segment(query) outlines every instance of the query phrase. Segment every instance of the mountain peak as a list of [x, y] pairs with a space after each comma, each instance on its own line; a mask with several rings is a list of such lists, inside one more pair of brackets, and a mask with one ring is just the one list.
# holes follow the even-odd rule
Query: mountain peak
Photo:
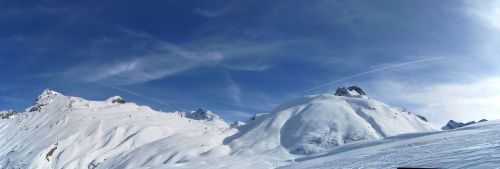
[[356, 97], [364, 98], [368, 98], [368, 96], [366, 94], [360, 87], [356, 86], [352, 86], [348, 87], [340, 87], [336, 90], [335, 95], [339, 96]]
[[472, 121], [465, 123], [461, 122], [457, 122], [453, 120], [450, 120], [446, 125], [441, 128], [443, 130], [449, 130], [458, 128], [474, 124], [477, 123], [484, 122], [488, 121], [485, 119], [481, 119], [481, 120], [477, 122], [473, 121]]
[[57, 92], [56, 91], [49, 88], [45, 88], [47, 89], [44, 89], [40, 95], [38, 97], [44, 96], [57, 95], [61, 95], [61, 93]]
[[114, 96], [109, 98], [105, 101], [112, 103], [116, 103], [121, 104], [127, 103], [126, 102], [122, 97], [118, 96]]
[[38, 96], [37, 97], [35, 103], [30, 107], [25, 110], [31, 112], [36, 111], [40, 111], [42, 107], [51, 103], [55, 97], [62, 95], [62, 94], [48, 88], [47, 88]]
[[210, 121], [215, 119], [219, 119], [221, 118], [217, 115], [208, 110], [206, 110], [199, 108], [198, 110], [190, 112], [191, 113], [186, 114], [186, 117], [197, 120], [205, 120]]

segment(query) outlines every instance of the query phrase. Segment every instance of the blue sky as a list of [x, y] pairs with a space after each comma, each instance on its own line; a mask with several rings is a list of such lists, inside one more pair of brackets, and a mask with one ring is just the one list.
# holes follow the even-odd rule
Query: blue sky
[[[419, 0], [397, 1], [338, 1], [322, 0], [300, 1], [168, 1], [119, 1], [115, 0], [61, 1], [22, 1], [0, 1], [0, 109], [12, 108], [22, 110], [33, 102], [35, 97], [45, 88], [51, 88], [64, 94], [95, 100], [103, 100], [114, 95], [119, 95], [130, 101], [149, 106], [162, 111], [189, 111], [200, 107], [214, 111], [228, 121], [247, 118], [251, 114], [270, 111], [276, 106], [299, 95], [332, 92], [339, 86], [358, 85], [365, 89], [372, 98], [425, 115], [434, 123], [441, 124], [449, 119], [464, 120], [494, 119], [500, 117], [500, 50], [500, 1], [443, 1]], [[333, 81], [368, 71], [402, 63], [430, 58], [443, 58], [430, 61], [406, 65], [359, 76], [305, 93], [300, 92]]]

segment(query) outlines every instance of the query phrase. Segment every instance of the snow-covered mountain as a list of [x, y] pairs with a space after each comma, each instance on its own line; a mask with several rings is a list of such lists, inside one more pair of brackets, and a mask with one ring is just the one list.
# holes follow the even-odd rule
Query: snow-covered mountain
[[228, 154], [228, 148], [222, 144], [223, 139], [233, 134], [236, 130], [228, 130], [229, 126], [217, 116], [208, 112], [202, 113], [187, 113], [177, 112], [169, 113], [157, 112], [146, 106], [140, 106], [133, 103], [127, 103], [119, 97], [112, 97], [104, 101], [90, 101], [75, 97], [66, 96], [51, 90], [45, 90], [37, 99], [34, 105], [26, 109], [27, 111], [18, 115], [14, 118], [0, 120], [0, 168], [126, 168], [149, 167], [182, 163], [201, 156], [208, 157], [214, 157]]
[[[244, 122], [238, 121], [230, 125], [226, 123], [217, 114], [201, 109], [190, 112], [158, 112], [146, 106], [141, 106], [128, 102], [117, 95], [103, 101], [91, 101], [76, 97], [67, 96], [51, 90], [45, 90], [37, 98], [35, 103], [24, 112], [14, 113], [2, 112], [9, 117], [0, 120], [0, 168], [178, 168], [251, 168], [270, 168], [284, 166], [308, 168], [298, 164], [309, 159], [333, 156], [351, 146], [368, 147], [388, 140], [412, 138], [427, 133], [436, 133], [439, 129], [430, 123], [423, 117], [369, 98], [360, 87], [350, 87], [337, 90], [336, 94], [326, 94], [306, 96], [288, 102], [267, 113], [256, 114]], [[395, 136], [406, 133], [421, 133], [408, 136]]]
[[372, 168], [419, 168], [472, 169], [500, 168], [500, 133], [500, 120], [477, 123], [456, 129], [436, 132], [406, 134], [385, 138], [385, 139], [354, 143], [340, 147], [328, 153], [315, 156], [301, 157], [296, 159], [292, 162], [281, 168], [294, 169], [313, 168], [317, 169]]
[[[292, 154], [308, 154], [327, 151], [337, 146], [356, 141], [378, 139], [405, 133], [437, 131], [438, 129], [433, 125], [423, 120], [416, 115], [368, 98], [364, 92], [358, 87], [350, 87], [348, 88], [338, 88], [337, 95], [327, 94], [308, 96], [291, 101], [280, 106], [270, 113], [263, 115], [240, 128], [240, 132], [235, 135], [228, 138], [225, 142], [229, 143], [233, 149], [241, 149], [242, 151], [237, 153], [261, 153], [273, 151], [285, 151]], [[341, 91], [350, 91], [350, 94]], [[340, 97], [338, 93], [344, 93]]]
[[448, 121], [448, 123], [440, 129], [445, 130], [449, 130], [458, 128], [474, 124], [477, 123], [484, 122], [488, 121], [486, 119], [482, 119], [477, 122], [473, 121], [467, 122], [468, 123], [457, 122], [453, 120]]
[[19, 113], [14, 110], [10, 109], [11, 110], [4, 110], [0, 111], [0, 119], [8, 119], [14, 117]]

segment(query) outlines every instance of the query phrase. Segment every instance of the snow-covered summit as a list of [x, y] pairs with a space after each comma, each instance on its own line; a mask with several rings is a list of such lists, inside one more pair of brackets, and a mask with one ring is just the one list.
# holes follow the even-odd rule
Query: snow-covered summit
[[106, 102], [111, 103], [123, 104], [127, 102], [121, 97], [119, 96], [113, 96], [109, 98], [106, 100]]
[[198, 120], [207, 122], [211, 122], [217, 124], [219, 125], [217, 126], [228, 128], [229, 126], [228, 124], [224, 122], [222, 118], [216, 114], [211, 112], [212, 111], [201, 109], [203, 108], [199, 108], [199, 109], [195, 111], [185, 112], [179, 112], [180, 116], [183, 117], [195, 120]]
[[[113, 97], [104, 101], [92, 101], [66, 95], [47, 89], [38, 96], [34, 105], [26, 109], [22, 116], [15, 118], [0, 119], [0, 168], [97, 168], [136, 168], [163, 165], [167, 166], [182, 162], [190, 161], [203, 155], [207, 157], [227, 155], [227, 146], [222, 145], [223, 138], [233, 134], [236, 130], [229, 129], [229, 125], [217, 116], [209, 111], [198, 111], [187, 113], [191, 118], [179, 116], [177, 112], [158, 112], [146, 106], [142, 106], [132, 103], [125, 103], [121, 97]], [[4, 111], [11, 117], [11, 111]]]
[[56, 97], [61, 96], [61, 94], [53, 90], [47, 88], [38, 96], [37, 97], [35, 103], [30, 107], [26, 109], [26, 111], [31, 112], [37, 111], [41, 111], [43, 107], [51, 103]]
[[472, 121], [465, 123], [461, 122], [457, 122], [453, 120], [448, 121], [446, 125], [441, 128], [443, 130], [450, 130], [466, 126], [471, 125], [477, 123], [485, 122], [488, 120], [484, 119], [482, 119], [477, 122], [476, 121]]
[[[246, 153], [250, 154], [258, 152], [281, 151], [294, 154], [307, 154], [326, 151], [340, 145], [355, 141], [378, 139], [386, 137], [405, 133], [435, 131], [439, 129], [414, 114], [408, 112], [404, 112], [399, 108], [390, 106], [376, 100], [353, 97], [346, 97], [327, 94], [307, 96], [286, 103], [280, 106], [268, 115], [256, 119], [239, 128], [241, 132], [225, 140], [236, 150], [241, 150], [241, 153]], [[365, 94], [361, 91], [351, 90], [357, 93]]]
[[366, 94], [360, 87], [356, 86], [351, 86], [349, 87], [339, 87], [336, 91], [334, 95], [340, 96], [353, 97], [368, 98], [368, 96]]
[[0, 166], [7, 168], [17, 168], [21, 166], [28, 168], [170, 168], [178, 167], [199, 168], [215, 162], [219, 164], [217, 168], [222, 168], [233, 165], [241, 169], [243, 164], [251, 168], [269, 168], [276, 165], [278, 161], [285, 161], [298, 157], [332, 150], [338, 146], [361, 140], [372, 140], [405, 133], [433, 131], [438, 130], [424, 118], [402, 109], [390, 106], [372, 99], [356, 96], [367, 96], [360, 88], [351, 87], [349, 97], [326, 94], [306, 96], [285, 103], [268, 113], [255, 114], [245, 123], [237, 121], [231, 127], [216, 114], [204, 109], [188, 112], [161, 112], [129, 102], [116, 95], [103, 101], [94, 101], [62, 94], [51, 90], [45, 90], [37, 99], [34, 105], [15, 118], [0, 119], [0, 143], [5, 146], [0, 148]]

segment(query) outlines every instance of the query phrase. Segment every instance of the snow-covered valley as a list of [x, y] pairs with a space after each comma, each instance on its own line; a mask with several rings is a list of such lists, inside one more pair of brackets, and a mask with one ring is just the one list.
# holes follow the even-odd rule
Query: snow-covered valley
[[158, 112], [146, 106], [140, 106], [115, 96], [103, 101], [89, 101], [81, 98], [69, 96], [50, 90], [43, 91], [33, 106], [27, 108], [25, 112], [5, 112], [0, 122], [0, 168], [250, 168], [388, 168], [402, 166], [458, 168], [490, 168], [500, 166], [500, 134], [500, 122], [494, 121], [479, 123], [453, 130], [443, 131], [429, 122], [423, 117], [369, 98], [361, 88], [339, 88], [338, 93], [306, 96], [286, 102], [269, 113], [255, 115], [243, 123], [229, 125], [218, 116], [210, 111], [200, 110], [189, 112]]

